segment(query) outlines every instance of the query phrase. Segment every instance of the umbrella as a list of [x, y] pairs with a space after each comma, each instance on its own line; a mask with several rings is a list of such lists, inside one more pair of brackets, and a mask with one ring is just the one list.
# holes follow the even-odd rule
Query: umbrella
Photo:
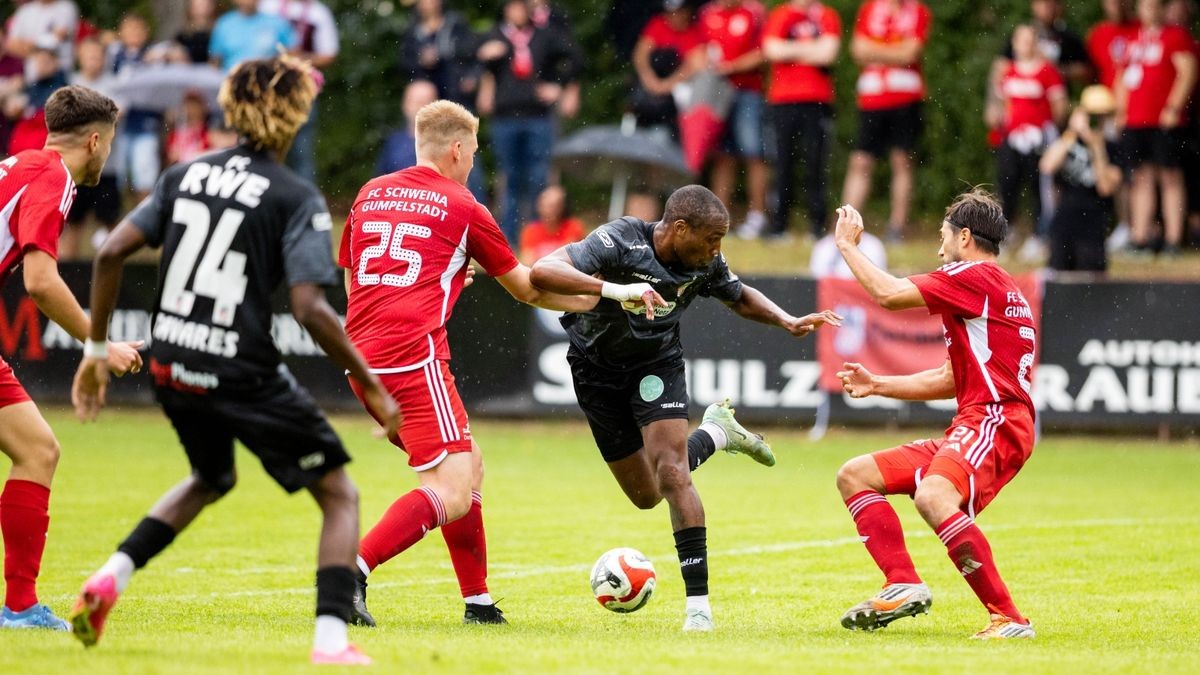
[[717, 145], [725, 128], [725, 120], [733, 102], [734, 90], [727, 79], [708, 71], [703, 71], [687, 82], [677, 85], [674, 92], [678, 113], [678, 121], [685, 160], [693, 172], [699, 172], [708, 156]]
[[179, 106], [189, 91], [195, 91], [202, 95], [210, 108], [216, 108], [217, 94], [224, 77], [219, 69], [206, 65], [178, 64], [136, 66], [120, 74], [111, 92], [128, 108], [161, 111], [165, 111]]
[[594, 182], [611, 182], [613, 187], [609, 216], [614, 219], [621, 215], [630, 178], [637, 177], [641, 183], [657, 187], [675, 187], [693, 182], [694, 174], [688, 167], [678, 146], [663, 134], [636, 129], [631, 115], [626, 117], [621, 126], [609, 125], [586, 127], [557, 142], [553, 152], [556, 165], [563, 171]]

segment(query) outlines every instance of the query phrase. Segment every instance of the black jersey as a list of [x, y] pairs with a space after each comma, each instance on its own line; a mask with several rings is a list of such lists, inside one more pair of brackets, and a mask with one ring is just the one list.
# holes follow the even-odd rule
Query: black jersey
[[249, 387], [276, 375], [281, 358], [272, 338], [272, 294], [284, 279], [290, 286], [307, 283], [330, 285], [338, 281], [331, 248], [331, 217], [319, 190], [265, 154], [241, 145], [168, 168], [160, 177], [152, 194], [129, 215], [129, 220], [142, 231], [149, 245], [163, 249], [159, 272], [159, 293], [152, 326], [151, 365], [156, 384], [196, 390]]
[[643, 308], [602, 298], [592, 311], [565, 315], [561, 320], [572, 346], [591, 362], [604, 368], [625, 371], [647, 364], [682, 357], [679, 324], [682, 313], [697, 296], [714, 297], [726, 302], [735, 302], [741, 297], [742, 285], [720, 254], [706, 268], [693, 270], [660, 262], [653, 248], [654, 224], [630, 217], [624, 217], [600, 227], [581, 242], [568, 245], [566, 249], [575, 267], [586, 274], [600, 276], [606, 281], [619, 284], [644, 282], [649, 284], [667, 301], [667, 307], [656, 308], [655, 320], [647, 320]]

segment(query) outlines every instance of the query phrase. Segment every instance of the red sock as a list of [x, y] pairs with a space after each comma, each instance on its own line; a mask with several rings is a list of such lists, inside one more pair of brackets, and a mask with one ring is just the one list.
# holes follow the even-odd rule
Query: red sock
[[463, 598], [487, 593], [487, 554], [485, 533], [482, 515], [481, 494], [473, 491], [471, 507], [465, 516], [444, 526], [441, 531], [447, 545]]
[[905, 544], [903, 531], [897, 514], [883, 495], [874, 491], [867, 490], [857, 493], [845, 502], [854, 520], [859, 534], [868, 551], [885, 576], [887, 584], [900, 583], [921, 583]]
[[422, 539], [428, 530], [441, 526], [445, 523], [445, 509], [440, 499], [432, 489], [423, 487], [411, 491], [395, 501], [388, 509], [380, 520], [363, 538], [360, 544], [359, 554], [371, 570], [404, 551]]
[[6, 585], [5, 606], [15, 612], [23, 611], [37, 603], [36, 582], [46, 541], [49, 520], [48, 507], [50, 489], [32, 481], [9, 479], [0, 495], [0, 525], [5, 549], [4, 574]]
[[1016, 607], [995, 565], [989, 543], [970, 517], [961, 512], [945, 520], [935, 531], [940, 540], [946, 545], [950, 558], [980, 600], [990, 612], [1004, 615], [1020, 623], [1027, 623]]

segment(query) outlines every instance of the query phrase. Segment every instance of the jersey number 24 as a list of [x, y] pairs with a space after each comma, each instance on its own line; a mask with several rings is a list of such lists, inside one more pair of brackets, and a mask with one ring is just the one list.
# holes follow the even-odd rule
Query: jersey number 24
[[[163, 284], [160, 309], [185, 317], [190, 317], [197, 295], [213, 299], [212, 324], [227, 327], [233, 324], [237, 308], [244, 301], [248, 280], [245, 274], [247, 257], [245, 253], [229, 250], [245, 216], [244, 212], [234, 208], [223, 209], [210, 239], [212, 215], [207, 205], [195, 200], [179, 198], [174, 201], [172, 221], [185, 226], [185, 230], [170, 260]], [[194, 272], [194, 278], [189, 291], [188, 284]]]

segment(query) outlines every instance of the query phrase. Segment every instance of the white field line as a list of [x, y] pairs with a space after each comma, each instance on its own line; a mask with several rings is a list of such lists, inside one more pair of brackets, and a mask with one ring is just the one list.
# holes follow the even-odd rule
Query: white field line
[[[1051, 522], [998, 524], [987, 527], [986, 532], [1119, 527], [1139, 527], [1155, 525], [1200, 524], [1200, 518], [1116, 518], [1112, 519], [1086, 519]], [[710, 557], [721, 558], [782, 553], [815, 548], [825, 548], [860, 544], [859, 536], [832, 539], [796, 541], [736, 548], [710, 553]], [[135, 595], [139, 601], [182, 602], [223, 598], [313, 594], [314, 587], [299, 587], [230, 591], [195, 594]], [[489, 573], [489, 580], [510, 579], [549, 575], [587, 573], [591, 568], [592, 564], [577, 564], [553, 566], [493, 565], [491, 569], [505, 568], [509, 571]], [[451, 573], [437, 577], [370, 583], [370, 590], [439, 584], [456, 585], [457, 581]], [[220, 576], [238, 576], [271, 573], [295, 573], [304, 569], [299, 566], [245, 568], [221, 571]], [[932, 530], [922, 529], [905, 533], [906, 539], [934, 537]], [[203, 574], [204, 570], [181, 566], [170, 573]], [[650, 558], [671, 561], [669, 566], [676, 567], [674, 551]], [[73, 600], [74, 595], [57, 595], [50, 598], [57, 601]], [[83, 575], [91, 574], [90, 570], [79, 573]]]

